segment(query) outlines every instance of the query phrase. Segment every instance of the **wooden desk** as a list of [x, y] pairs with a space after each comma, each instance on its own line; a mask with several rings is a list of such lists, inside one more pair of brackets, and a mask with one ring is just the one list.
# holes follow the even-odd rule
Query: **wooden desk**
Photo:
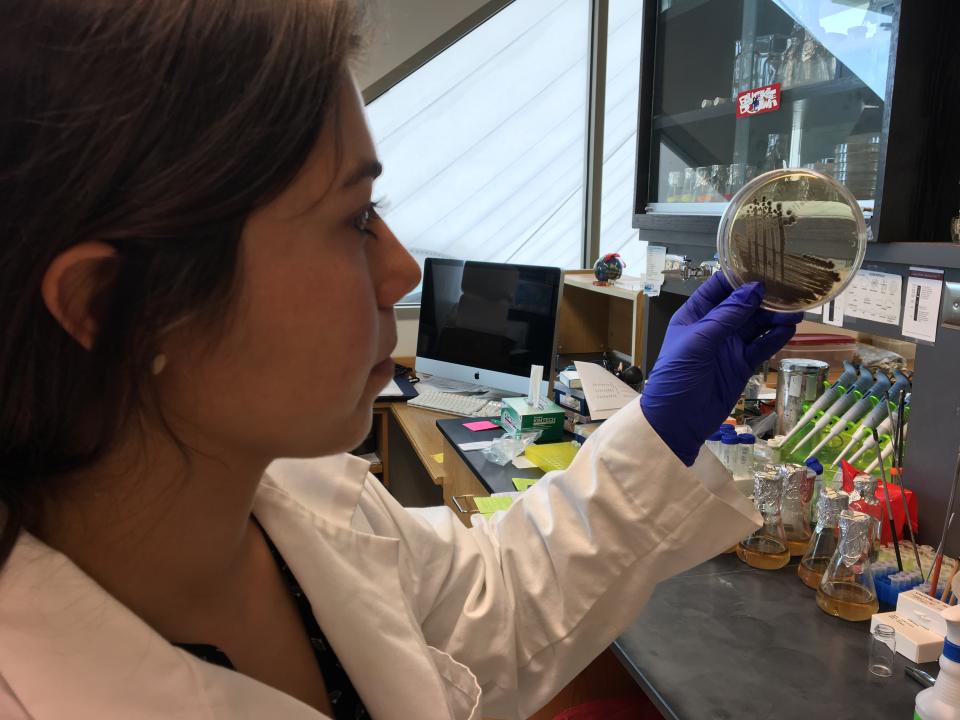
[[407, 405], [404, 401], [391, 403], [391, 413], [404, 433], [433, 482], [441, 486], [444, 474], [444, 464], [438, 463], [433, 456], [445, 451], [441, 436], [436, 426], [437, 421], [456, 417], [446, 413], [437, 412]]
[[[442, 487], [444, 504], [451, 508], [465, 525], [469, 525], [469, 515], [477, 511], [472, 502], [458, 504], [452, 498], [479, 495], [484, 496], [490, 493], [477, 479], [476, 473], [464, 460], [463, 452], [438, 429], [437, 421], [446, 421], [447, 434], [459, 428], [464, 437], [458, 437], [456, 441], [482, 440], [500, 433], [491, 431], [472, 434], [461, 425], [470, 419], [408, 405], [404, 402], [377, 403], [375, 412], [389, 413], [396, 421], [434, 484]], [[531, 471], [513, 470], [516, 477], [528, 475]], [[443, 453], [443, 463], [438, 463], [434, 456]], [[388, 441], [385, 437], [378, 441], [384, 448]], [[384, 471], [385, 484], [389, 485], [389, 475]], [[542, 474], [538, 469], [532, 477]]]

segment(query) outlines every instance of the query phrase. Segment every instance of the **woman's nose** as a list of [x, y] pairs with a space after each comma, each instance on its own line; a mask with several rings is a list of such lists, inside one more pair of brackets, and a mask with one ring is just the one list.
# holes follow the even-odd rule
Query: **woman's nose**
[[378, 307], [391, 308], [419, 284], [421, 275], [417, 262], [396, 237], [385, 222], [381, 221], [381, 227], [377, 228], [378, 253], [373, 261], [376, 280]]

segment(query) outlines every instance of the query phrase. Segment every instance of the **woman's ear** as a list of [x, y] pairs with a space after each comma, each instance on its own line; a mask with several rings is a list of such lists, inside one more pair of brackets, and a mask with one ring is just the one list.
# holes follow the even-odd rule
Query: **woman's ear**
[[98, 332], [100, 319], [97, 312], [98, 299], [114, 275], [114, 266], [117, 255], [115, 248], [108, 244], [96, 241], [87, 241], [71, 247], [57, 256], [48, 267], [43, 279], [41, 291], [45, 305], [53, 316], [67, 332], [88, 351], [92, 349]]

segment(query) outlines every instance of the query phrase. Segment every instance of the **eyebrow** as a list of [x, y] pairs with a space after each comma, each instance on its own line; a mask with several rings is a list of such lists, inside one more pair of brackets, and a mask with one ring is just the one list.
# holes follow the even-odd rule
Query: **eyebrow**
[[383, 166], [379, 161], [371, 160], [362, 164], [349, 175], [343, 184], [343, 188], [346, 189], [358, 184], [364, 180], [377, 178], [383, 173]]

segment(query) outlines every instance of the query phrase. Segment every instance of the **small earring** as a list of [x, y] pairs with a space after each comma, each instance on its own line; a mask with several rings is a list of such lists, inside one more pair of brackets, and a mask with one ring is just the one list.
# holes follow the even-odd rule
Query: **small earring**
[[154, 376], [161, 374], [167, 365], [167, 356], [161, 353], [154, 357], [151, 364], [151, 371]]

